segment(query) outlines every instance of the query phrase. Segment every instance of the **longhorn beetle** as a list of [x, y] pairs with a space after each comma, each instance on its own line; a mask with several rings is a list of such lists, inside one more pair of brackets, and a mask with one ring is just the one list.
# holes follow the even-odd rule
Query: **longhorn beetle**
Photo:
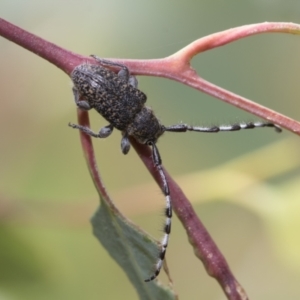
[[[85, 110], [89, 110], [93, 108], [108, 121], [108, 125], [100, 129], [98, 133], [93, 132], [90, 128], [83, 126], [69, 123], [70, 127], [80, 130], [93, 137], [100, 138], [107, 138], [115, 128], [122, 132], [121, 147], [123, 154], [127, 154], [130, 148], [129, 136], [135, 138], [139, 143], [149, 145], [152, 149], [152, 156], [153, 162], [159, 173], [163, 184], [162, 190], [165, 197], [166, 204], [165, 213], [164, 235], [161, 242], [161, 247], [159, 255], [153, 275], [144, 281], [150, 282], [158, 276], [162, 267], [168, 243], [171, 230], [172, 204], [169, 187], [162, 166], [162, 161], [156, 143], [159, 137], [166, 131], [173, 132], [182, 132], [191, 131], [211, 133], [222, 131], [235, 131], [243, 129], [250, 129], [260, 127], [274, 127], [277, 132], [281, 132], [281, 128], [273, 123], [260, 121], [227, 125], [206, 127], [198, 126], [191, 126], [182, 123], [170, 126], [164, 126], [155, 116], [151, 108], [144, 105], [147, 99], [145, 94], [138, 89], [138, 83], [136, 78], [130, 75], [130, 71], [125, 65], [102, 59], [94, 55], [90, 55], [95, 59], [98, 64], [93, 64], [85, 63], [77, 66], [71, 74], [71, 78], [74, 84], [73, 91], [75, 102], [78, 108]], [[119, 67], [120, 71], [117, 74], [104, 66], [111, 67]]]

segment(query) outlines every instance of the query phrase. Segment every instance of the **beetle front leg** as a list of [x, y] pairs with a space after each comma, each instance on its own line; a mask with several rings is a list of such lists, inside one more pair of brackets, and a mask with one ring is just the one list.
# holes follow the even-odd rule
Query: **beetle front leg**
[[111, 124], [101, 128], [99, 132], [97, 133], [94, 132], [88, 127], [80, 125], [70, 123], [67, 125], [75, 129], [79, 129], [81, 131], [93, 137], [100, 138], [105, 138], [109, 136], [112, 132], [113, 131], [113, 127]]

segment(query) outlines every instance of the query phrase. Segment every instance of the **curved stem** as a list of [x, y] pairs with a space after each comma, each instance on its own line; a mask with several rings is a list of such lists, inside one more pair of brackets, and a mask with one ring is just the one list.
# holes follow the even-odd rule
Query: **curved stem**
[[[189, 240], [193, 247], [196, 255], [203, 263], [208, 274], [216, 279], [219, 283], [229, 300], [247, 300], [248, 298], [245, 291], [235, 278], [230, 269], [224, 257], [213, 240], [203, 224], [198, 217], [189, 201], [179, 186], [171, 177], [168, 172], [164, 169], [165, 174], [171, 191], [172, 203], [174, 211], [184, 227], [187, 233]], [[151, 150], [146, 146], [138, 143], [133, 139], [131, 137], [130, 142], [151, 174], [160, 187], [163, 188], [163, 183], [153, 163], [151, 156]]]
[[199, 39], [191, 43], [171, 56], [184, 56], [187, 58], [184, 60], [189, 60], [195, 55], [208, 50], [218, 47], [223, 46], [227, 44], [238, 40], [244, 38], [254, 35], [264, 33], [283, 33], [300, 34], [300, 24], [281, 22], [263, 22], [265, 23], [260, 23], [241, 26], [212, 34], [208, 36]]

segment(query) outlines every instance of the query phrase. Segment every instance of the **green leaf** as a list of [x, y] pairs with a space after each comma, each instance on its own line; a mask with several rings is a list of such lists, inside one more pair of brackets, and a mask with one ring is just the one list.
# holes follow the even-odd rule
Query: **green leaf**
[[101, 205], [93, 216], [91, 220], [93, 227], [94, 234], [112, 257], [121, 267], [125, 272], [138, 293], [140, 299], [145, 300], [161, 300], [176, 299], [175, 293], [168, 288], [155, 281], [148, 283], [143, 281], [150, 276], [157, 258], [158, 246], [146, 233], [142, 231], [123, 216], [111, 203], [101, 199]]

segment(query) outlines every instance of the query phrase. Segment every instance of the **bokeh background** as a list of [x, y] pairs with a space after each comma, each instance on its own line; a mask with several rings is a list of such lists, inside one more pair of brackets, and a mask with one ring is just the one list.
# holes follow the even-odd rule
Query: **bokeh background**
[[[123, 272], [92, 235], [89, 219], [98, 206], [98, 197], [89, 176], [80, 146], [78, 133], [67, 126], [68, 122], [76, 122], [76, 111], [72, 96], [70, 79], [56, 67], [5, 39], [0, 38], [0, 88], [1, 92], [0, 133], [0, 299], [137, 299], [137, 295]], [[300, 206], [299, 137], [286, 131], [279, 135], [269, 129], [258, 129], [253, 131], [213, 134], [166, 134], [158, 143], [165, 167], [177, 180], [193, 203], [195, 208], [227, 259], [234, 273], [246, 290], [250, 298], [258, 300], [300, 299]], [[266, 21], [300, 22], [300, 2], [275, 0], [227, 1], [170, 1], [106, 0], [69, 1], [1, 0], [0, 5], [0, 17], [65, 48], [84, 55], [95, 54], [104, 57], [137, 58], [149, 59], [167, 56], [200, 37], [236, 26]], [[296, 119], [300, 119], [299, 53], [300, 37], [286, 34], [265, 34], [251, 37], [197, 56], [191, 62], [203, 78]], [[125, 158], [120, 152], [120, 135], [117, 131], [108, 139], [94, 141], [100, 171], [110, 194], [122, 212], [140, 226], [156, 237], [160, 237], [164, 203], [163, 196], [133, 150]], [[181, 121], [193, 124], [218, 124], [257, 119], [253, 116], [180, 84], [163, 78], [139, 77], [140, 87], [148, 96], [148, 103], [165, 124], [174, 124]], [[217, 283], [205, 273], [203, 266], [195, 257], [182, 227], [174, 216], [174, 225], [167, 259], [175, 289], [181, 299], [226, 299]], [[91, 111], [92, 128], [96, 130], [107, 123], [98, 115]], [[166, 281], [163, 273], [159, 279]]]

